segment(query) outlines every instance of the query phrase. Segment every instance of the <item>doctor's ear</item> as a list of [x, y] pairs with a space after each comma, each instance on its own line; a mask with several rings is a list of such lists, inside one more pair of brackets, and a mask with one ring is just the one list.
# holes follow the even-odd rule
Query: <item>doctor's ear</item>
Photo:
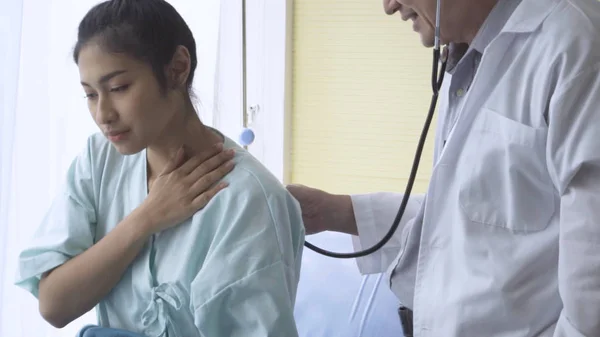
[[169, 89], [175, 89], [187, 86], [187, 82], [190, 75], [191, 67], [191, 59], [189, 51], [186, 47], [180, 45], [177, 48], [167, 69], [167, 84]]

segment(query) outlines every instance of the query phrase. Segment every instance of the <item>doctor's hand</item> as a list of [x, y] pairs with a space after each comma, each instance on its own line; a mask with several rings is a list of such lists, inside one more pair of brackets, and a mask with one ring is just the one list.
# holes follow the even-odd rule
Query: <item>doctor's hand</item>
[[357, 227], [351, 199], [349, 195], [334, 195], [321, 190], [301, 185], [288, 185], [286, 188], [297, 200], [300, 204], [304, 223], [307, 235], [314, 234], [326, 231], [335, 231], [355, 235], [357, 235]]
[[183, 147], [174, 155], [164, 169], [154, 181], [146, 199], [140, 207], [147, 224], [145, 230], [151, 234], [165, 230], [182, 222], [206, 206], [211, 199], [228, 184], [219, 181], [234, 168], [232, 159], [236, 153], [232, 150], [223, 150], [222, 145], [216, 145], [210, 150], [187, 159]]

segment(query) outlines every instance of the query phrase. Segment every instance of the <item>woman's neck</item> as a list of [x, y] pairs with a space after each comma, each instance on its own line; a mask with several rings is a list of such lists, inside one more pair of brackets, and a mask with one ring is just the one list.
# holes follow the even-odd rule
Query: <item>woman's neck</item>
[[217, 134], [201, 122], [194, 109], [191, 106], [186, 113], [181, 114], [182, 118], [175, 118], [167, 125], [162, 133], [154, 143], [148, 146], [147, 150], [148, 170], [148, 177], [151, 179], [161, 173], [165, 166], [180, 147], [184, 146], [186, 158], [199, 154], [208, 149], [213, 145], [223, 141], [222, 137]]

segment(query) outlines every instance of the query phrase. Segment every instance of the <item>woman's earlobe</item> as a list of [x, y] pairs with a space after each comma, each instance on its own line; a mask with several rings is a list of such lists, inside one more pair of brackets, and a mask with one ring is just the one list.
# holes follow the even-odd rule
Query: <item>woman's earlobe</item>
[[168, 87], [172, 89], [176, 89], [187, 86], [187, 71], [184, 70], [186, 69], [179, 69], [176, 67], [172, 67], [169, 72], [168, 77]]
[[167, 87], [168, 88], [172, 90], [178, 89], [182, 84], [180, 83], [182, 82], [181, 78], [183, 77], [182, 74], [178, 73], [177, 69], [176, 68], [171, 66], [167, 71], [166, 75]]
[[178, 83], [180, 82], [178, 77], [176, 73], [174, 72], [172, 72], [169, 81], [170, 83], [169, 87], [174, 90], [178, 88], [180, 84]]

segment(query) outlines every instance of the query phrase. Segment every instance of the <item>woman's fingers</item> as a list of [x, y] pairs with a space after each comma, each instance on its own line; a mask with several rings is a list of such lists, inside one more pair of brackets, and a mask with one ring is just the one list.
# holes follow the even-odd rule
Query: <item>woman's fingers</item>
[[233, 158], [235, 154], [235, 150], [229, 149], [231, 150], [224, 151], [204, 161], [195, 167], [189, 174], [187, 179], [191, 182], [195, 182], [206, 175], [216, 170], [217, 171], [222, 173], [222, 176], [217, 178], [219, 179], [223, 177], [233, 168], [230, 162]]
[[161, 175], [165, 175], [170, 173], [179, 167], [184, 157], [184, 150], [182, 146], [171, 158], [167, 164], [164, 168], [161, 174]]
[[201, 165], [205, 162], [212, 159], [216, 156], [222, 155], [224, 153], [223, 148], [223, 144], [218, 143], [214, 145], [209, 149], [203, 152], [188, 159], [178, 170], [182, 176], [186, 176], [196, 169], [197, 167]]
[[224, 182], [221, 182], [208, 190], [202, 193], [201, 193], [194, 199], [192, 203], [193, 207], [197, 210], [199, 210], [205, 207], [216, 194], [228, 186], [228, 183]]
[[223, 164], [215, 169], [209, 172], [204, 174], [191, 183], [190, 191], [191, 195], [195, 197], [200, 195], [208, 190], [218, 182], [224, 177], [233, 169], [234, 165], [233, 161], [228, 161]]

